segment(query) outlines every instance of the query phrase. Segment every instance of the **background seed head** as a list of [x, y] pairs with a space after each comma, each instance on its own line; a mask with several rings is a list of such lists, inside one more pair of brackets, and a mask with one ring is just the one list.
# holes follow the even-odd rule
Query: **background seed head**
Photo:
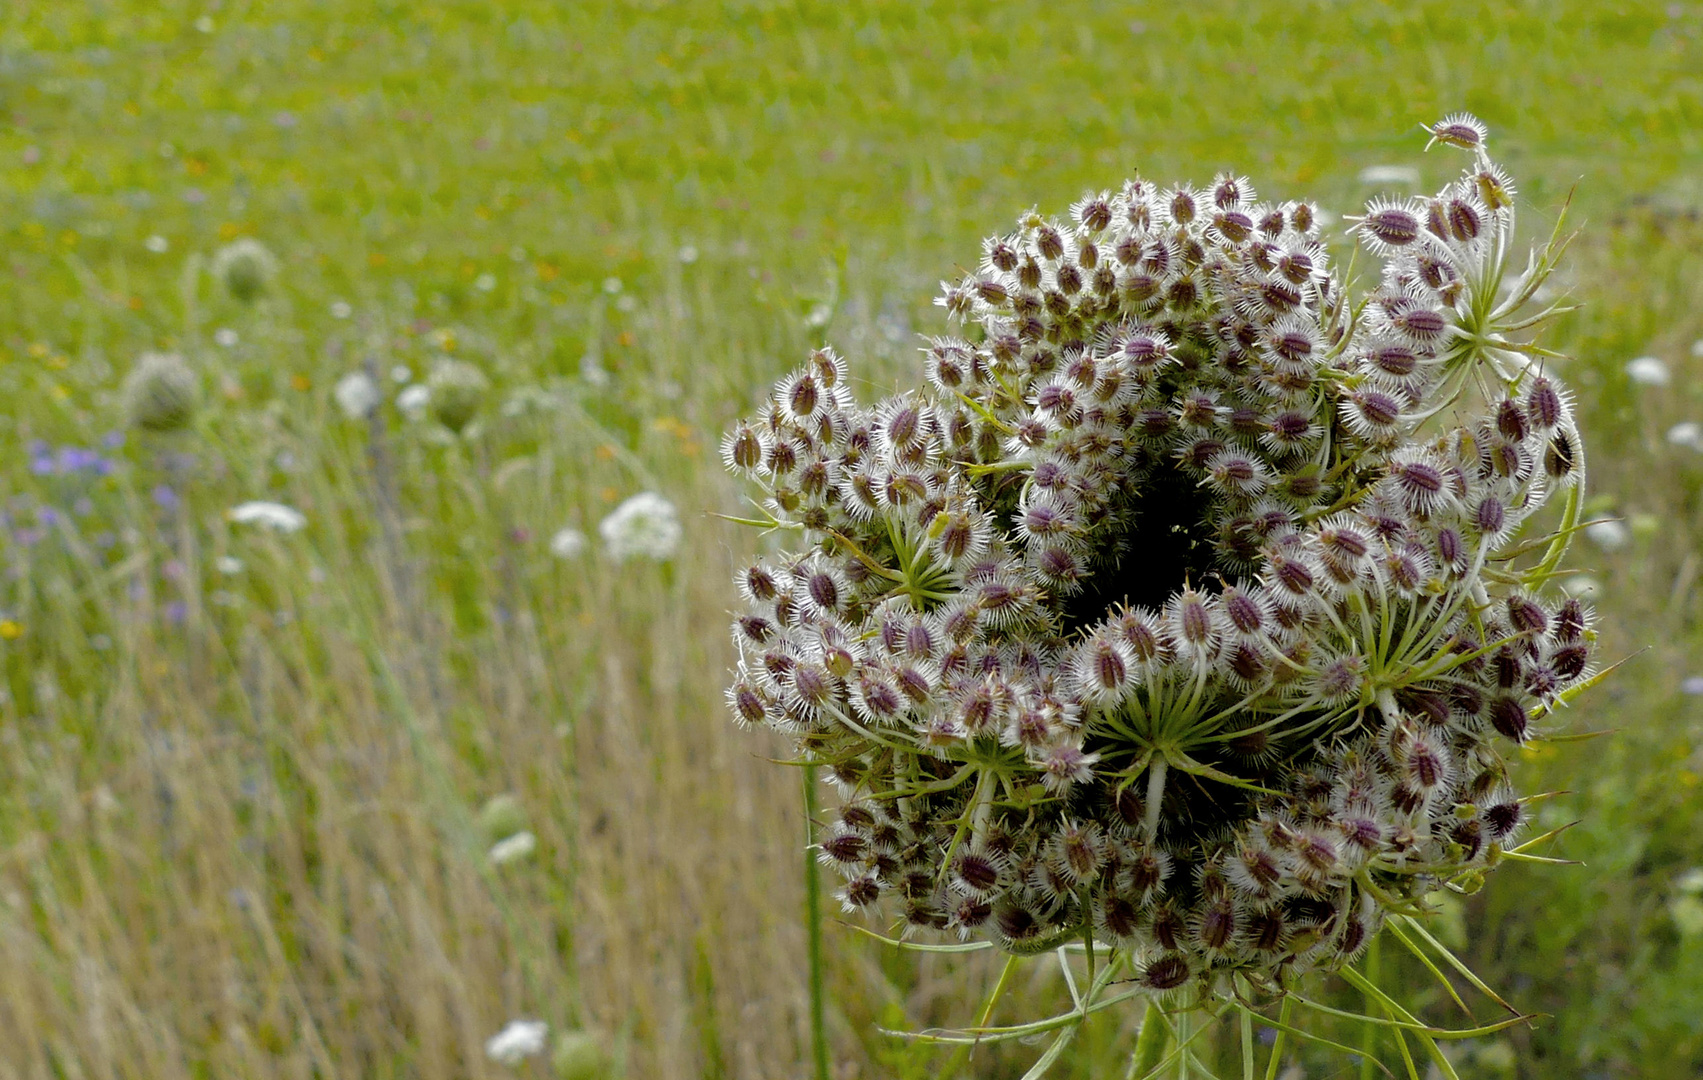
[[123, 384], [122, 397], [125, 414], [132, 425], [149, 431], [166, 432], [182, 429], [192, 421], [200, 399], [199, 380], [183, 356], [175, 353], [146, 352], [140, 356]]
[[215, 253], [211, 266], [212, 275], [232, 297], [244, 303], [254, 302], [268, 290], [279, 270], [279, 264], [275, 255], [262, 242], [250, 237], [242, 237], [222, 247]]
[[490, 388], [489, 380], [479, 368], [468, 362], [448, 358], [437, 361], [426, 383], [429, 393], [428, 406], [434, 419], [452, 432], [460, 434], [475, 417]]

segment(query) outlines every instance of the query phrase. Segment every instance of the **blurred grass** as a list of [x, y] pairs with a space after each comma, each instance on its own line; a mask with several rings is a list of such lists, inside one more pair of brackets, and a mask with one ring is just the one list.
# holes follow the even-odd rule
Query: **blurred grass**
[[[795, 1076], [806, 1057], [796, 777], [764, 761], [786, 747], [733, 731], [720, 702], [729, 570], [756, 539], [701, 515], [737, 498], [714, 464], [716, 433], [823, 333], [808, 317], [831, 300], [829, 335], [877, 387], [912, 378], [914, 334], [934, 331], [933, 284], [978, 257], [978, 240], [1032, 204], [1053, 210], [1136, 169], [1166, 182], [1235, 166], [1273, 198], [1311, 194], [1340, 215], [1369, 194], [1362, 167], [1413, 163], [1434, 187], [1455, 162], [1419, 154], [1418, 124], [1463, 107], [1486, 118], [1537, 231], [1571, 191], [1582, 234], [1568, 273], [1584, 308], [1554, 331], [1585, 413], [1601, 510], [1653, 521], [1626, 550], [1577, 554], [1600, 582], [1607, 653], [1646, 650], [1564, 722], [1618, 735], [1534, 752], [1524, 784], [1572, 789], [1543, 812], [1584, 821], [1554, 847], [1586, 868], [1507, 867], [1463, 912], [1471, 957], [1521, 1004], [1554, 1017], [1512, 1039], [1519, 1076], [1679, 1077], [1703, 1069], [1703, 925], [1687, 920], [1682, 875], [1703, 861], [1699, 698], [1679, 690], [1703, 666], [1697, 597], [1703, 456], [1663, 440], [1672, 423], [1703, 418], [1699, 249], [1703, 236], [1703, 9], [1695, 4], [1373, 4], [1007, 5], [306, 2], [14, 2], [0, 15], [0, 223], [11, 280], [0, 315], [0, 564], [0, 722], [0, 1077], [495, 1076], [480, 1046], [512, 1016], [594, 1030], [627, 1076]], [[830, 928], [831, 1029], [840, 1076], [936, 1076], [944, 1059], [874, 1030], [965, 1022], [994, 977], [987, 965], [900, 956]], [[140, 350], [181, 349], [202, 371], [210, 405], [192, 436], [127, 439], [108, 478], [36, 476], [29, 444], [93, 446], [120, 425], [115, 387]], [[452, 443], [386, 409], [372, 426], [343, 419], [329, 389], [357, 366], [424, 372], [446, 354], [477, 362], [497, 385], [472, 438]], [[667, 567], [552, 560], [547, 538], [566, 524], [590, 531], [620, 497], [660, 489], [684, 508], [688, 547]], [[284, 259], [279, 287], [252, 309], [221, 295], [203, 268], [219, 244], [256, 235]], [[489, 866], [473, 811], [500, 790], [518, 793], [541, 844], [532, 862]], [[248, 498], [278, 498], [309, 515], [299, 536], [243, 533], [221, 513]], [[1075, 1075], [1112, 1074], [1132, 1017], [1091, 1025]], [[1622, 363], [1647, 352], [1668, 360], [1676, 382], [1659, 392], [1629, 384]], [[1064, 990], [1039, 967], [1013, 1007], [1058, 1007]], [[966, 1075], [1018, 1075], [1026, 1052], [979, 1053]], [[1505, 1075], [1494, 1046], [1465, 1058], [1484, 1075]]]

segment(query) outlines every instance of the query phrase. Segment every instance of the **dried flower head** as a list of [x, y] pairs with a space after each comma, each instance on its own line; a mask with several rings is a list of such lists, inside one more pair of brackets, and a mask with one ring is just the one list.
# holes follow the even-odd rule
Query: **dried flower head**
[[[1134, 181], [1083, 197], [1067, 221], [1026, 213], [939, 302], [963, 334], [927, 342], [926, 386], [865, 407], [846, 392], [843, 362], [815, 357], [729, 435], [723, 456], [762, 489], [762, 513], [799, 543], [746, 569], [733, 633], [741, 658], [729, 696], [739, 721], [787, 731], [808, 759], [831, 766], [845, 799], [821, 857], [846, 877], [848, 910], [893, 898], [914, 931], [948, 928], [1025, 954], [1092, 932], [1125, 955], [1141, 984], [1163, 993], [1231, 971], [1267, 981], [1284, 969], [1337, 968], [1359, 955], [1388, 911], [1492, 866], [1513, 830], [1504, 746], [1524, 741], [1585, 677], [1594, 638], [1580, 606], [1545, 592], [1577, 515], [1584, 457], [1566, 396], [1517, 331], [1543, 318], [1523, 310], [1555, 262], [1552, 244], [1509, 296], [1497, 295], [1513, 245], [1512, 183], [1485, 156], [1482, 125], [1457, 115], [1428, 130], [1472, 156], [1464, 176], [1431, 198], [1374, 200], [1355, 229], [1382, 267], [1363, 304], [1345, 295], [1308, 204], [1261, 203], [1248, 179], [1225, 174], [1204, 190]], [[1557, 492], [1568, 501], [1564, 528], [1540, 565], [1518, 570], [1509, 537]], [[1467, 391], [1490, 391], [1480, 415]]]

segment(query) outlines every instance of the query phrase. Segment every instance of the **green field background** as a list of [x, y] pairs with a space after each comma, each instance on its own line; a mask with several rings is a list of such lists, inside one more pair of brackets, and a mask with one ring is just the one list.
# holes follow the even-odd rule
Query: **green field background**
[[[868, 396], [918, 380], [918, 336], [945, 330], [931, 297], [1024, 209], [1051, 212], [1137, 172], [1165, 183], [1241, 171], [1265, 198], [1311, 197], [1340, 217], [1383, 188], [1360, 178], [1369, 166], [1412, 166], [1425, 190], [1450, 180], [1458, 156], [1423, 153], [1422, 125], [1460, 108], [1486, 120], [1534, 240], [1561, 214], [1581, 230], [1560, 276], [1581, 306], [1547, 334], [1582, 409], [1594, 512], [1630, 523], [1623, 546], [1578, 545], [1570, 564], [1596, 581], [1605, 657], [1632, 659], [1554, 725], [1614, 734], [1522, 751], [1524, 789], [1565, 791], [1537, 813], [1545, 827], [1580, 821], [1546, 852], [1584, 865], [1506, 867], [1438, 925], [1490, 984], [1541, 1020], [1459, 1049], [1462, 1076], [1683, 1078], [1703, 1066], [1703, 696], [1684, 687], [1703, 672], [1703, 454], [1666, 436], [1703, 406], [1703, 6], [1696, 3], [650, 3], [9, 0], [0, 13], [0, 1079], [551, 1076], [549, 1053], [511, 1071], [482, 1050], [507, 1020], [534, 1016], [597, 1045], [600, 1075], [655, 1078], [807, 1076], [803, 805], [783, 742], [733, 729], [721, 700], [732, 568], [763, 539], [709, 515], [740, 506], [715, 452], [719, 433], [815, 344], [834, 342]], [[881, 1033], [972, 1022], [998, 970], [977, 958], [899, 955], [831, 919], [825, 928], [835, 1077], [1020, 1077], [1036, 1050], [986, 1047], [967, 1060]], [[493, 387], [463, 438], [384, 406], [370, 424], [345, 418], [330, 391], [350, 371], [372, 370], [391, 393], [451, 356], [479, 366]], [[204, 403], [191, 431], [125, 434], [118, 384], [144, 350], [177, 350], [196, 368]], [[680, 507], [686, 543], [669, 563], [614, 563], [599, 550], [595, 526], [622, 498], [647, 489]], [[273, 288], [242, 304], [208, 274], [213, 253], [241, 236], [261, 240], [281, 261]], [[1139, 1015], [1097, 1017], [1060, 1075], [1121, 1078]], [[503, 791], [517, 796], [539, 848], [528, 860], [492, 865], [477, 810]], [[1012, 986], [1007, 1020], [1069, 1003], [1055, 969], [1037, 965]], [[243, 529], [225, 511], [252, 498], [286, 502], [309, 518], [295, 535]], [[1439, 1023], [1467, 1019], [1392, 958], [1386, 970]], [[1370, 1075], [1346, 1056], [1307, 1050], [1285, 1077]], [[99, 448], [104, 475], [38, 470], [61, 447]], [[1668, 386], [1633, 384], [1624, 364], [1646, 354], [1667, 362]], [[593, 538], [577, 558], [552, 556], [550, 536], [570, 526]]]

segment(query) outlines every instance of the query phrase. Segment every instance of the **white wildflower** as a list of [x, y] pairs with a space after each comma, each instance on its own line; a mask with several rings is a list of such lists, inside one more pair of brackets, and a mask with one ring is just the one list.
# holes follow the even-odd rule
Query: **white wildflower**
[[144, 242], [144, 247], [149, 251], [156, 254], [164, 253], [169, 250], [169, 243], [166, 238], [157, 234], [149, 236]]
[[1703, 425], [1695, 421], [1683, 421], [1672, 426], [1666, 433], [1666, 442], [1676, 446], [1688, 447], [1694, 450], [1703, 451]]
[[602, 288], [605, 293], [609, 295], [615, 295], [621, 292], [624, 286], [622, 280], [616, 276], [610, 276], [605, 278], [602, 284]]
[[696, 262], [699, 256], [699, 251], [694, 245], [688, 244], [680, 247], [677, 253], [678, 260], [683, 264], [690, 264]]
[[1584, 527], [1584, 535], [1605, 552], [1614, 552], [1626, 546], [1631, 541], [1631, 532], [1623, 522], [1613, 519], [1601, 519], [1591, 522]]
[[549, 543], [549, 549], [554, 556], [563, 559], [571, 559], [581, 555], [586, 545], [586, 538], [582, 532], [570, 527], [559, 530], [554, 534]]
[[216, 330], [213, 336], [215, 343], [224, 348], [230, 348], [238, 344], [239, 334], [233, 329], [226, 327]]
[[530, 831], [522, 830], [496, 843], [489, 849], [488, 856], [491, 862], [496, 865], [502, 865], [529, 857], [537, 848], [537, 837]]
[[232, 522], [266, 527], [278, 532], [293, 533], [306, 526], [306, 518], [302, 513], [286, 505], [269, 501], [249, 501], [232, 508], [227, 515]]
[[410, 381], [413, 376], [411, 369], [405, 365], [397, 364], [390, 369], [390, 378], [395, 382], [399, 384], [404, 384]]
[[1359, 174], [1358, 179], [1362, 184], [1394, 187], [1417, 188], [1421, 181], [1418, 169], [1410, 166], [1392, 165], [1374, 165], [1364, 168]]
[[682, 530], [675, 507], [663, 496], [654, 492], [643, 492], [627, 499], [600, 523], [599, 532], [610, 555], [619, 562], [635, 556], [657, 560], [667, 560], [673, 556], [682, 538]]
[[406, 387], [397, 395], [396, 404], [399, 410], [410, 420], [418, 420], [424, 417], [429, 407], [431, 394], [428, 386], [422, 383], [416, 383]]
[[1659, 358], [1652, 356], [1642, 356], [1629, 361], [1625, 367], [1626, 373], [1633, 382], [1650, 386], [1666, 386], [1670, 381], [1670, 373], [1667, 364]]
[[498, 283], [494, 275], [487, 272], [479, 275], [476, 279], [474, 283], [476, 289], [482, 292], [492, 292]]
[[352, 313], [352, 309], [351, 305], [344, 301], [339, 300], [334, 302], [330, 306], [330, 312], [333, 318], [340, 319], [348, 319]]
[[548, 1033], [547, 1022], [533, 1020], [514, 1020], [507, 1024], [499, 1033], [487, 1040], [485, 1047], [487, 1057], [493, 1061], [509, 1066], [519, 1065], [525, 1058], [537, 1055], [544, 1050]]
[[215, 561], [215, 567], [222, 575], [233, 576], [242, 572], [244, 565], [240, 559], [230, 556], [220, 556]]
[[382, 394], [372, 378], [364, 372], [358, 371], [344, 375], [334, 387], [334, 396], [339, 406], [349, 419], [363, 419], [370, 415], [382, 401]]
[[603, 368], [596, 353], [588, 352], [580, 360], [580, 375], [589, 385], [600, 388], [605, 386], [611, 381], [607, 370]]

